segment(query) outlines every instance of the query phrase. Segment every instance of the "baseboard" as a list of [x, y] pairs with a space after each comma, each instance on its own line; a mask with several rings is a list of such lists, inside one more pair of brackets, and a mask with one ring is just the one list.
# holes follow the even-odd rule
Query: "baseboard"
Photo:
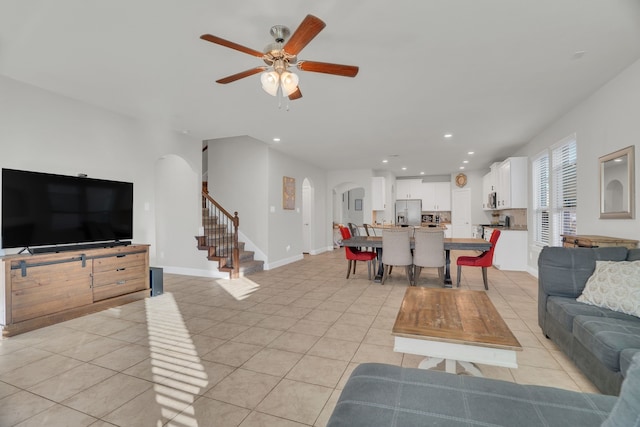
[[157, 266], [163, 268], [164, 273], [183, 275], [190, 276], [204, 277], [217, 278], [229, 278], [229, 272], [222, 272], [217, 270], [217, 264], [215, 270], [196, 269], [190, 268], [177, 267], [163, 266]]
[[295, 256], [287, 258], [271, 263], [267, 264], [266, 262], [264, 265], [264, 270], [270, 270], [276, 268], [281, 267], [288, 264], [299, 261], [303, 259], [303, 256], [304, 255], [300, 254]]
[[526, 271], [533, 276], [537, 278], [538, 278], [538, 269], [536, 268], [530, 267], [532, 266], [527, 266], [527, 267]]
[[329, 246], [324, 248], [314, 249], [310, 250], [309, 254], [312, 255], [316, 255], [333, 250], [334, 249], [333, 246]]

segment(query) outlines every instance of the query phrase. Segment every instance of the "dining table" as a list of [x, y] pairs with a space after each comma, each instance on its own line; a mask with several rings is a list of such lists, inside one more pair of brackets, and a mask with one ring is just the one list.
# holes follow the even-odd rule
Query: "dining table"
[[[450, 271], [450, 251], [454, 250], [487, 251], [492, 247], [490, 242], [480, 238], [444, 238], [445, 261], [445, 270], [444, 287], [448, 288], [452, 288], [452, 283]], [[349, 239], [342, 240], [342, 246], [361, 248], [373, 248], [376, 250], [378, 259], [378, 268], [374, 280], [376, 282], [381, 282], [384, 269], [382, 262], [382, 236], [353, 236]], [[410, 248], [414, 250], [415, 242], [412, 236], [410, 239]]]

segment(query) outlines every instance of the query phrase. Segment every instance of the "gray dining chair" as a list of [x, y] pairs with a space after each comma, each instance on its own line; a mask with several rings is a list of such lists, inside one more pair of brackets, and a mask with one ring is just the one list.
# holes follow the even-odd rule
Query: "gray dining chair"
[[364, 223], [363, 226], [365, 230], [367, 236], [376, 236], [376, 232], [374, 227], [372, 225]]
[[415, 246], [413, 254], [413, 261], [414, 267], [413, 284], [417, 285], [422, 268], [437, 268], [440, 281], [444, 284], [444, 270], [446, 261], [444, 247], [444, 230], [421, 228], [415, 230], [414, 236], [415, 242]]
[[382, 234], [382, 262], [385, 266], [381, 283], [383, 285], [390, 272], [391, 266], [399, 267], [404, 266], [406, 271], [407, 279], [410, 285], [412, 284], [412, 274], [413, 258], [410, 247], [410, 237], [408, 228], [401, 228], [397, 229], [383, 229]]

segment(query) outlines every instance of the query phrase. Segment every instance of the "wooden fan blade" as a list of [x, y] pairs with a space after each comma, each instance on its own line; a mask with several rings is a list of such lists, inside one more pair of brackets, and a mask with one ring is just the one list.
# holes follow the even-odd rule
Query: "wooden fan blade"
[[323, 73], [343, 76], [350, 77], [355, 77], [359, 71], [359, 67], [355, 66], [346, 65], [311, 61], [299, 61], [297, 67], [301, 70], [306, 71]]
[[268, 67], [258, 67], [251, 69], [232, 75], [226, 77], [218, 80], [215, 82], [222, 84], [226, 84], [264, 71]]
[[297, 55], [326, 25], [322, 20], [312, 15], [307, 15], [284, 46], [283, 50], [292, 55]]
[[238, 44], [209, 34], [203, 34], [200, 38], [207, 41], [239, 51], [260, 58], [264, 57], [264, 53], [258, 51]]
[[302, 95], [300, 90], [298, 86], [294, 92], [290, 94], [288, 98], [291, 100], [295, 100], [301, 98], [302, 96]]

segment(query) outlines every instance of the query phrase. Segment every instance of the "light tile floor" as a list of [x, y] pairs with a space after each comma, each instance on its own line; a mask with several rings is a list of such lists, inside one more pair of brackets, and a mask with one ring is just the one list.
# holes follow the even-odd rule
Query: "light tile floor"
[[[212, 426], [324, 426], [351, 371], [361, 362], [379, 362], [416, 367], [422, 357], [394, 352], [390, 331], [408, 283], [402, 271], [394, 272], [384, 286], [366, 280], [366, 265], [359, 263], [356, 275], [346, 280], [346, 262], [342, 249], [307, 257], [301, 261], [235, 281], [164, 274], [165, 294], [69, 321], [0, 341], [0, 426], [175, 426], [179, 427]], [[553, 343], [543, 337], [537, 324], [537, 280], [524, 272], [507, 272], [491, 269], [489, 296], [525, 349], [518, 354], [519, 369], [480, 366], [485, 376], [519, 383], [548, 385], [573, 390], [598, 392]], [[480, 268], [463, 268], [463, 288], [483, 289]], [[437, 286], [437, 270], [423, 269], [420, 286]]]

